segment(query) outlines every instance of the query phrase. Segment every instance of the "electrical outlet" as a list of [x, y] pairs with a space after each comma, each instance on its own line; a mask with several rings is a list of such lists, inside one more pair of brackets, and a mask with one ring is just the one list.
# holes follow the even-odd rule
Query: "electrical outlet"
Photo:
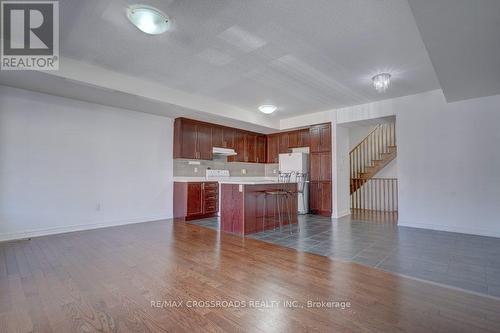
[[241, 172], [242, 174], [246, 174], [247, 172], [247, 170], [246, 169], [242, 169]]
[[198, 169], [196, 166], [194, 169], [194, 173], [198, 173]]
[[277, 174], [277, 169], [273, 169], [273, 174]]

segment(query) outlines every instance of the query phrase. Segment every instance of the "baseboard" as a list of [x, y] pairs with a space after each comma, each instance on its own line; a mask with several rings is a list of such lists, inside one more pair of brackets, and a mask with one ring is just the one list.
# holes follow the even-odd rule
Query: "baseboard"
[[341, 218], [343, 217], [351, 214], [350, 210], [346, 210], [348, 211], [344, 211], [333, 215], [332, 217], [335, 218]]
[[398, 226], [411, 227], [415, 228], [428, 229], [442, 231], [453, 232], [457, 233], [477, 235], [481, 236], [494, 237], [500, 238], [500, 231], [495, 232], [495, 231], [471, 228], [456, 227], [452, 226], [440, 225], [421, 223], [410, 223], [399, 220], [398, 222]]
[[173, 216], [169, 216], [155, 215], [157, 216], [142, 217], [120, 220], [108, 221], [96, 223], [83, 224], [48, 228], [34, 229], [22, 232], [6, 233], [0, 233], [0, 242], [18, 240], [23, 239], [43, 236], [78, 231], [89, 230], [110, 227], [131, 224], [149, 222], [160, 220], [169, 219]]

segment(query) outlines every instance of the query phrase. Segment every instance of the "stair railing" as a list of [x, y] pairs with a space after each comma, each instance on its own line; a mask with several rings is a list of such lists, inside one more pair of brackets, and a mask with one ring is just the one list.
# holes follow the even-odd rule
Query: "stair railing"
[[355, 147], [351, 151], [349, 155], [350, 157], [350, 175], [351, 179], [357, 179], [362, 178], [362, 174], [367, 172], [367, 167], [373, 166], [373, 161], [382, 160], [382, 153], [388, 153], [390, 147], [396, 146], [396, 133], [395, 122], [391, 122], [389, 123], [385, 123], [379, 124]]
[[398, 212], [398, 180], [394, 178], [372, 178], [367, 180], [357, 179], [352, 181], [357, 182], [361, 184], [356, 184], [357, 190], [351, 194], [351, 208], [358, 210], [368, 210], [384, 212]]

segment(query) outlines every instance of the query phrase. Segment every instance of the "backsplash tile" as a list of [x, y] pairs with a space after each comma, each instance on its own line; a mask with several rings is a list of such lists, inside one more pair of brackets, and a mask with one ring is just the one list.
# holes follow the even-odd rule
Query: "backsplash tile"
[[[227, 162], [227, 157], [214, 157], [215, 160], [195, 160], [200, 163], [199, 165], [188, 165], [189, 161], [196, 161], [187, 159], [174, 159], [173, 177], [204, 177], [207, 168], [216, 169], [225, 169], [230, 171], [230, 175], [234, 177], [262, 177], [267, 176], [266, 170], [269, 168], [267, 164], [257, 163]], [[247, 172], [243, 174], [242, 169]], [[198, 172], [194, 172], [196, 168]], [[272, 177], [272, 170], [270, 175]], [[273, 165], [275, 164], [268, 164]]]

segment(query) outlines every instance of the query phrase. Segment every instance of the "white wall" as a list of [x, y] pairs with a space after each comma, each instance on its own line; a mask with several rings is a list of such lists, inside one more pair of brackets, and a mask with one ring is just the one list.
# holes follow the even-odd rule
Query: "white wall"
[[359, 125], [361, 126], [355, 126], [349, 127], [349, 149], [351, 150], [357, 146], [362, 141], [374, 130], [377, 125], [367, 125], [363, 126]]
[[[397, 129], [398, 155], [397, 170], [399, 182], [399, 225], [411, 226], [500, 237], [500, 224], [498, 217], [500, 195], [500, 95], [452, 103], [446, 103], [441, 89], [421, 94], [336, 110], [325, 111], [329, 118], [335, 119], [335, 125], [356, 121], [395, 115]], [[317, 116], [309, 118], [291, 119], [282, 122], [285, 127], [299, 122], [304, 125], [315, 123]], [[344, 200], [337, 197], [333, 200]]]
[[6, 87], [0, 85], [0, 240], [20, 238], [37, 235], [168, 218], [172, 217], [172, 120], [168, 118], [120, 109]]
[[398, 164], [399, 186], [399, 224], [403, 225], [487, 235], [500, 237], [500, 225], [498, 217], [500, 198], [500, 96], [489, 97], [447, 104], [441, 91], [437, 91], [400, 100], [395, 107], [397, 116]]

